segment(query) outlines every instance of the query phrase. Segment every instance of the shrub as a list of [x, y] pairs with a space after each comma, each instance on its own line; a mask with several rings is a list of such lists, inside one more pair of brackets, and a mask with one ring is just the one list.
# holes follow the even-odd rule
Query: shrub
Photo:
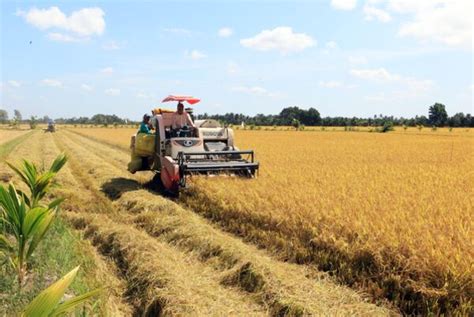
[[31, 116], [30, 120], [29, 121], [30, 129], [36, 129], [37, 125], [37, 120], [35, 116]]
[[385, 121], [383, 125], [379, 131], [382, 133], [385, 133], [393, 130], [393, 122], [389, 121]]
[[297, 119], [293, 119], [291, 125], [297, 130], [298, 130], [301, 124], [299, 120]]

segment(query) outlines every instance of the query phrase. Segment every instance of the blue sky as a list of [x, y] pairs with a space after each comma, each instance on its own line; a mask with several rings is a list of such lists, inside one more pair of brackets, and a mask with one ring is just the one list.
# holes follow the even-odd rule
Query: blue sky
[[159, 104], [167, 94], [189, 94], [203, 99], [195, 108], [197, 113], [241, 112], [246, 114], [277, 113], [285, 106], [315, 107], [325, 116], [371, 116], [378, 114], [401, 116], [426, 115], [428, 106], [436, 102], [446, 103], [448, 113], [473, 112], [473, 46], [472, 34], [473, 6], [471, 0], [349, 0], [305, 1], [177, 1], [173, 2], [109, 1], [8, 1], [1, 1], [1, 108], [8, 110], [19, 109], [25, 117], [31, 115], [57, 117], [88, 116], [98, 113], [108, 113], [135, 119]]

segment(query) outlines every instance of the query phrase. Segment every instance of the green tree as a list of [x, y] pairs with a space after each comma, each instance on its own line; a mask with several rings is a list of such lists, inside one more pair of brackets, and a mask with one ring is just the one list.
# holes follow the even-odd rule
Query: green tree
[[449, 126], [452, 127], [458, 127], [462, 126], [465, 119], [464, 113], [460, 112], [462, 113], [457, 113], [453, 116], [449, 118], [448, 123]]
[[301, 118], [300, 119], [302, 124], [304, 124], [310, 126], [315, 126], [320, 124], [321, 122], [321, 117], [319, 112], [314, 108], [310, 108], [306, 111], [303, 110], [301, 114], [300, 113]]
[[301, 124], [299, 120], [297, 119], [293, 119], [291, 125], [297, 130], [299, 129]]
[[30, 121], [29, 119], [29, 124], [31, 129], [35, 129], [37, 125], [37, 121], [38, 121], [36, 117], [35, 116], [31, 116]]
[[434, 126], [443, 126], [447, 123], [448, 117], [448, 115], [445, 108], [445, 105], [439, 103], [435, 103], [434, 105], [429, 108], [429, 123]]
[[15, 109], [14, 112], [14, 120], [18, 121], [16, 122], [21, 122], [22, 120], [22, 115], [20, 111]]
[[0, 109], [0, 123], [4, 123], [3, 124], [8, 122], [8, 112], [6, 110]]
[[393, 122], [391, 121], [385, 121], [383, 124], [382, 129], [381, 127], [380, 132], [385, 133], [393, 130]]

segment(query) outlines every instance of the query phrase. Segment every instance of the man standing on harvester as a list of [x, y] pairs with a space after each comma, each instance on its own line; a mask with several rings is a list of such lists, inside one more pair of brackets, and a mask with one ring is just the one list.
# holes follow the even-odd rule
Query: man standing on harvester
[[184, 106], [180, 101], [177, 105], [177, 111], [173, 113], [172, 120], [172, 128], [175, 129], [180, 129], [186, 126], [190, 128], [195, 128], [194, 124], [189, 114], [185, 111], [184, 110]]

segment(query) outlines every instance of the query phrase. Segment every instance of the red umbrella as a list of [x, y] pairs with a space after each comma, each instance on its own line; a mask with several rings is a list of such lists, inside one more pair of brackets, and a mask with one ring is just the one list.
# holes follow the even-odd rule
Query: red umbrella
[[197, 103], [200, 102], [200, 99], [190, 96], [180, 96], [170, 95], [164, 99], [163, 100], [162, 102], [166, 102], [175, 101], [181, 102], [185, 101], [192, 105]]

